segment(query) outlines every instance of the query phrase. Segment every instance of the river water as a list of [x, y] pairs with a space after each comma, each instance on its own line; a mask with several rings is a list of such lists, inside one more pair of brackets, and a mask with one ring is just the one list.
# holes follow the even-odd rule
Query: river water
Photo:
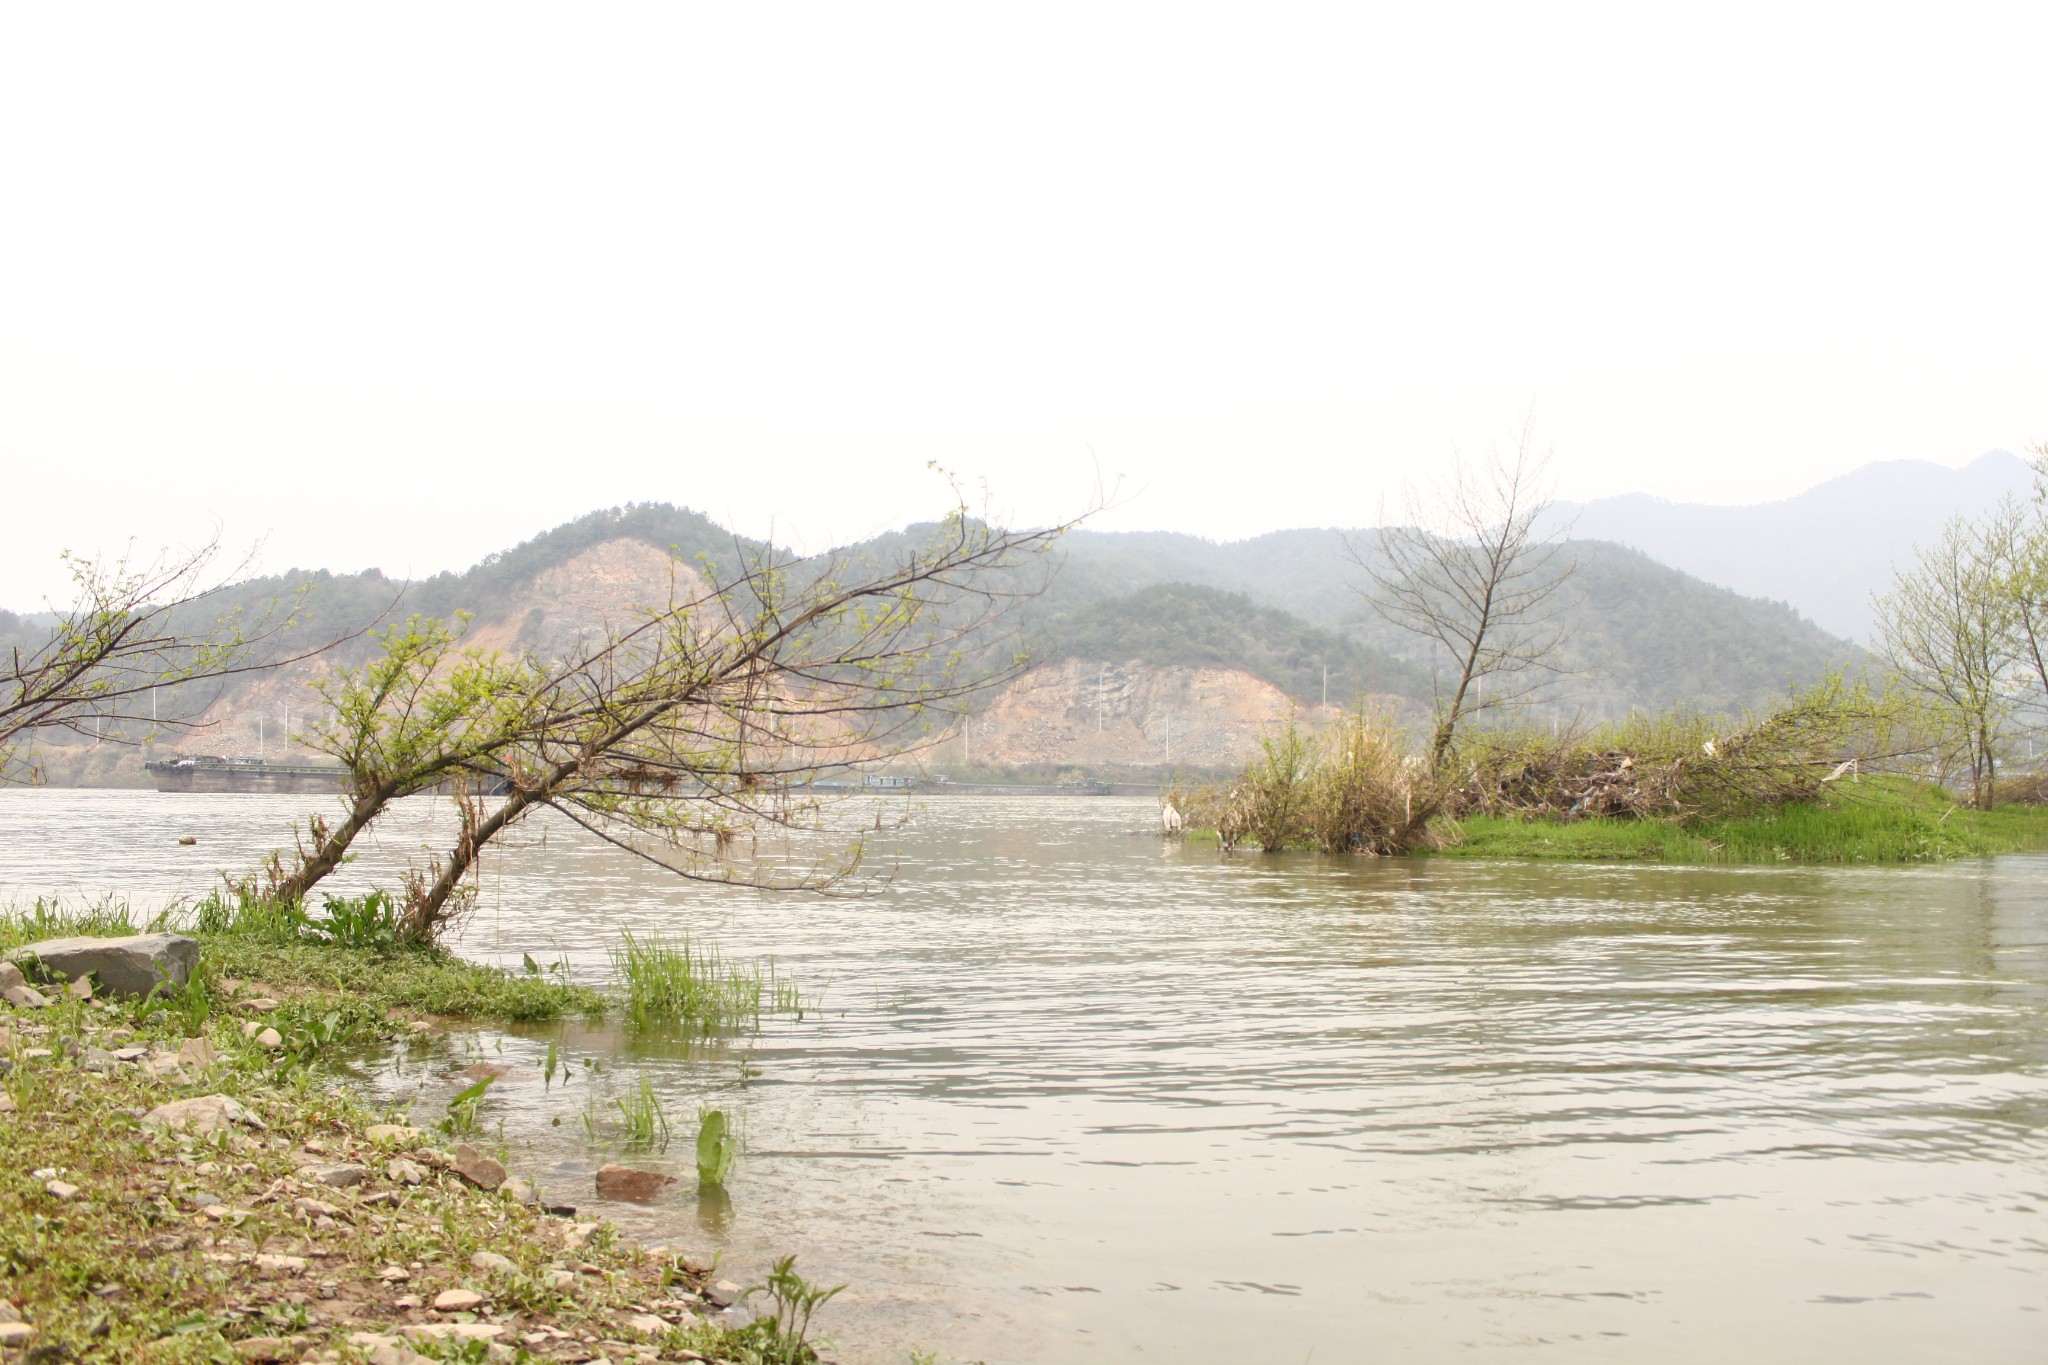
[[[725, 1048], [585, 1026], [449, 1036], [440, 1048], [375, 1073], [385, 1093], [432, 1113], [470, 1054], [511, 1066], [482, 1111], [552, 1196], [619, 1218], [637, 1237], [721, 1255], [740, 1280], [786, 1250], [812, 1278], [852, 1286], [819, 1319], [847, 1362], [903, 1362], [910, 1347], [997, 1362], [1226, 1361], [2032, 1362], [2048, 1356], [2048, 860], [2034, 855], [1915, 869], [1687, 868], [1248, 857], [1161, 844], [1150, 803], [1110, 798], [932, 800], [875, 851], [894, 879], [872, 897], [838, 900], [689, 885], [553, 828], [492, 859], [461, 950], [492, 961], [564, 960], [581, 980], [604, 980], [619, 931], [692, 931], [736, 955], [771, 954], [823, 1007]], [[308, 798], [0, 792], [0, 896], [123, 894], [141, 911], [190, 895], [279, 842]], [[645, 1076], [685, 1129], [703, 1104], [740, 1115], [748, 1141], [723, 1206], [694, 1197], [688, 1136], [653, 1162], [680, 1175], [679, 1194], [646, 1208], [593, 1201], [610, 1095]], [[395, 885], [394, 868], [448, 827], [445, 807], [412, 803], [343, 881]], [[567, 1086], [538, 1072], [551, 1039], [572, 1067]]]

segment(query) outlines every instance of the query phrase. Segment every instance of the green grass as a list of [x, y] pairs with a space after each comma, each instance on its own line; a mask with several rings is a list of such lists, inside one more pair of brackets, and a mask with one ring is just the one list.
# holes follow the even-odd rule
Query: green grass
[[711, 1034], [758, 1026], [763, 1014], [785, 1014], [801, 1018], [807, 1006], [792, 982], [778, 975], [772, 960], [741, 963], [726, 960], [714, 945], [696, 945], [686, 936], [673, 941], [656, 936], [640, 937], [627, 932], [610, 956], [625, 988], [624, 1011], [629, 1022], [641, 1028], [683, 1027]]
[[1797, 804], [1743, 818], [1696, 824], [1595, 819], [1567, 822], [1478, 816], [1459, 823], [1459, 837], [1436, 856], [1690, 863], [1910, 864], [2048, 848], [2048, 808], [2011, 806], [1985, 812], [1960, 808], [1946, 792], [1929, 784], [1896, 779], [1870, 779], [1853, 785], [1826, 804]]
[[605, 992], [544, 974], [521, 974], [466, 961], [448, 952], [392, 945], [364, 948], [334, 942], [316, 932], [294, 933], [291, 926], [308, 922], [267, 906], [229, 903], [226, 911], [209, 913], [206, 901], [197, 913], [138, 922], [124, 903], [108, 898], [79, 905], [40, 897], [30, 904], [0, 908], [0, 951], [46, 938], [79, 935], [124, 935], [167, 926], [191, 933], [200, 941], [202, 969], [209, 981], [224, 978], [255, 982], [288, 995], [312, 994], [327, 997], [322, 1008], [341, 1008], [351, 1020], [395, 1013], [506, 1021], [543, 1021], [576, 1016], [603, 1016], [613, 1003]]
[[321, 943], [278, 943], [232, 935], [200, 935], [202, 958], [222, 975], [255, 980], [285, 990], [309, 990], [349, 997], [381, 1012], [424, 1013], [443, 1017], [533, 1022], [572, 1017], [603, 1017], [612, 1003], [601, 990], [547, 976], [524, 975], [467, 961], [442, 951], [423, 949], [366, 950]]

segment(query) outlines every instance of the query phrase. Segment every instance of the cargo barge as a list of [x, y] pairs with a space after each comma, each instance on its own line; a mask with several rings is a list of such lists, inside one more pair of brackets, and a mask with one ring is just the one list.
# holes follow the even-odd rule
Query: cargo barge
[[202, 755], [147, 761], [144, 767], [159, 792], [191, 793], [339, 793], [345, 789], [346, 769], [339, 765], [272, 762], [261, 758]]

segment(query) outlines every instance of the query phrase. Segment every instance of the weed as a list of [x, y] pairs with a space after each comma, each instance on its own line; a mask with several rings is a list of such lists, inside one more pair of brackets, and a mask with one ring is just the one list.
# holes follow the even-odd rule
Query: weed
[[614, 1102], [622, 1117], [624, 1142], [629, 1149], [662, 1151], [666, 1149], [671, 1137], [671, 1125], [666, 1113], [644, 1072], [640, 1077], [637, 1089], [628, 1096], [614, 1098]]
[[461, 1092], [450, 1101], [446, 1113], [439, 1126], [451, 1136], [473, 1135], [479, 1131], [479, 1108], [496, 1075], [487, 1075]]
[[178, 1022], [185, 1037], [201, 1037], [213, 1013], [213, 998], [204, 973], [194, 970], [182, 986], [174, 986], [168, 981], [159, 982], [146, 997], [135, 1005], [131, 1017], [132, 1024], [139, 1028], [160, 1013]]
[[794, 1268], [794, 1255], [776, 1261], [764, 1284], [750, 1287], [742, 1297], [747, 1298], [762, 1292], [769, 1298], [770, 1312], [760, 1317], [745, 1330], [754, 1338], [754, 1355], [761, 1365], [805, 1365], [816, 1358], [807, 1336], [815, 1312], [846, 1287], [842, 1285], [826, 1289], [808, 1282]]
[[361, 896], [352, 898], [323, 897], [324, 918], [313, 922], [312, 927], [336, 945], [354, 949], [387, 950], [397, 945], [400, 936], [397, 905], [383, 890], [373, 890]]
[[284, 1043], [278, 1055], [279, 1065], [286, 1068], [302, 1068], [310, 1065], [324, 1050], [353, 1040], [359, 1032], [359, 1021], [342, 1009], [331, 1009], [318, 1015], [302, 1010], [292, 1010], [276, 1022]]
[[296, 943], [320, 936], [300, 903], [267, 897], [244, 885], [216, 889], [194, 905], [194, 926], [200, 934], [240, 937], [273, 944]]
[[127, 904], [109, 895], [80, 906], [68, 906], [58, 897], [38, 897], [25, 909], [13, 905], [0, 912], [0, 948], [11, 948], [45, 939], [75, 936], [124, 936], [137, 932]]

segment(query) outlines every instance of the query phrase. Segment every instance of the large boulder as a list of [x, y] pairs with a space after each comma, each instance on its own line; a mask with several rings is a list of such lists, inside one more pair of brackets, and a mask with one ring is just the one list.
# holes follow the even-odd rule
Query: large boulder
[[199, 943], [191, 937], [166, 932], [109, 938], [79, 937], [46, 940], [17, 948], [7, 955], [18, 961], [34, 960], [42, 970], [72, 980], [91, 973], [104, 994], [129, 997], [144, 997], [161, 982], [180, 988], [187, 982], [199, 959]]

